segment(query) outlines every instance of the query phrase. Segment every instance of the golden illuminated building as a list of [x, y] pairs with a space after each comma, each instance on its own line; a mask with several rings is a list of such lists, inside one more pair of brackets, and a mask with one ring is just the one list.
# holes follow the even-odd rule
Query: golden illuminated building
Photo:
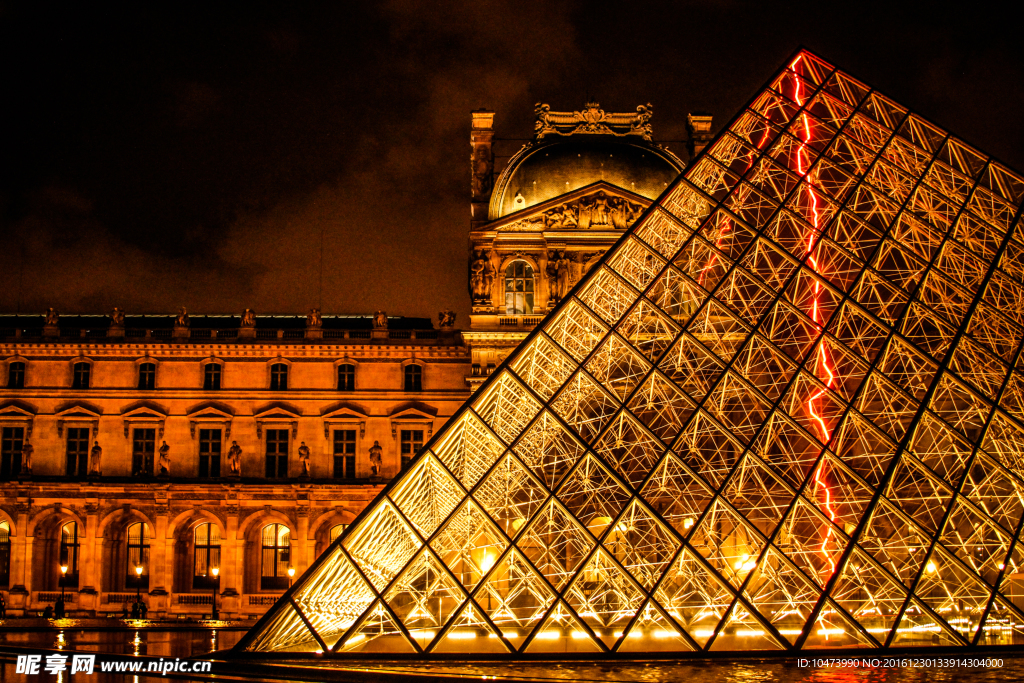
[[[324, 653], [335, 656], [634, 656], [715, 652], [1003, 645], [1024, 643], [1021, 587], [1024, 437], [1024, 235], [1020, 223], [1024, 178], [807, 51], [792, 58], [691, 164], [549, 310], [399, 476], [391, 482], [235, 648], [237, 653]], [[532, 180], [513, 171], [490, 207], [504, 211], [509, 191], [543, 207], [546, 191], [527, 197]], [[493, 294], [474, 316], [496, 315]]]

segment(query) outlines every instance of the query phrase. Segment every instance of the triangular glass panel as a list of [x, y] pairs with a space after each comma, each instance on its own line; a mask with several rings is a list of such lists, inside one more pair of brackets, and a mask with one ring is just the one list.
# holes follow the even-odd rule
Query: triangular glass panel
[[655, 598], [661, 607], [682, 626], [693, 641], [702, 647], [714, 635], [719, 624], [734, 599], [734, 595], [728, 588], [689, 547], [684, 547], [670, 567], [655, 593]]
[[623, 487], [600, 461], [592, 455], [587, 455], [566, 478], [558, 490], [558, 498], [573, 515], [596, 537], [600, 537], [613, 519], [617, 517], [630, 498], [630, 493]]
[[566, 601], [594, 632], [610, 649], [621, 636], [622, 631], [636, 613], [645, 598], [643, 592], [628, 575], [617, 565], [603, 548], [599, 548], [577, 575], [566, 593]]
[[578, 371], [569, 381], [551, 405], [552, 409], [573, 428], [585, 440], [590, 440], [597, 436], [609, 421], [620, 405], [609, 392], [601, 388], [599, 384], [583, 371]]
[[381, 591], [399, 572], [423, 544], [412, 528], [391, 502], [385, 499], [379, 502], [374, 510], [344, 536], [343, 546], [376, 590]]
[[775, 542], [787, 557], [810, 578], [820, 586], [824, 585], [837, 569], [836, 565], [848, 543], [848, 537], [831, 522], [828, 517], [802, 498], [798, 498], [780, 527]]
[[929, 612], [916, 599], [912, 599], [900, 621], [891, 643], [892, 647], [958, 646], [964, 644], [949, 629], [941, 620], [936, 618]]
[[554, 488], [565, 474], [577, 461], [585, 449], [574, 436], [549, 412], [544, 410], [535, 420], [515, 445], [515, 452], [520, 458], [547, 487]]
[[391, 497], [398, 508], [425, 538], [430, 536], [465, 496], [465, 492], [440, 463], [432, 453], [428, 452], [418, 459], [400, 485], [391, 493]]
[[835, 602], [856, 620], [865, 631], [879, 643], [885, 643], [906, 597], [906, 589], [882, 569], [861, 549], [855, 548], [834, 585], [831, 595]]
[[504, 371], [491, 381], [484, 392], [473, 404], [473, 409], [495, 433], [506, 443], [511, 443], [540, 410], [541, 406], [510, 372]]
[[724, 366], [719, 358], [705, 347], [694, 337], [687, 333], [680, 337], [660, 362], [659, 368], [691, 397], [696, 400], [701, 399], [712, 387], [721, 373]]
[[347, 653], [367, 653], [384, 654], [413, 653], [417, 651], [398, 625], [394, 618], [381, 601], [376, 601], [364, 614], [360, 622], [354, 630], [342, 640], [336, 651]]
[[645, 299], [641, 299], [639, 303], [625, 316], [616, 329], [619, 334], [650, 361], [655, 363], [675, 338], [679, 331], [678, 325], [662, 311]]
[[633, 417], [626, 411], [622, 411], [612, 421], [609, 427], [595, 445], [597, 452], [603, 459], [614, 467], [618, 475], [634, 487], [638, 487], [665, 451], [664, 444], [650, 433]]
[[469, 601], [442, 636], [431, 649], [432, 653], [462, 654], [467, 653], [508, 653], [510, 648], [483, 616], [483, 610], [472, 601]]
[[994, 600], [977, 641], [977, 645], [1018, 645], [1024, 641], [1024, 619], [1021, 615], [1019, 608], [1015, 608], [1008, 602], [998, 597]]
[[549, 400], [578, 366], [571, 359], [543, 334], [538, 334], [527, 346], [520, 351], [510, 365], [511, 369], [544, 400]]
[[262, 651], [303, 652], [310, 653], [322, 650], [320, 645], [308, 628], [290, 601], [282, 601], [275, 606], [273, 614], [260, 632], [245, 649], [252, 651]]
[[559, 504], [552, 499], [538, 512], [533, 521], [517, 542], [517, 546], [548, 581], [559, 591], [574, 575], [575, 571], [595, 543], [593, 536]]
[[505, 447], [472, 411], [467, 410], [446, 427], [444, 435], [434, 448], [436, 455], [467, 489], [472, 488], [504, 451]]
[[941, 617], [968, 642], [972, 640], [982, 615], [991, 596], [992, 590], [941, 548], [935, 547], [925, 564], [921, 577], [914, 591], [916, 598]]
[[618, 652], [633, 652], [637, 653], [656, 652], [681, 652], [694, 649], [693, 645], [686, 638], [681, 630], [657, 605], [654, 601], [649, 601], [642, 609], [617, 649]]
[[774, 626], [780, 635], [791, 644], [795, 643], [803, 631], [820, 595], [818, 589], [775, 548], [770, 547], [760, 559], [743, 592], [746, 601]]
[[680, 543], [663, 522], [658, 519], [639, 499], [634, 499], [615, 523], [602, 542], [603, 547], [649, 592], [657, 583]]
[[883, 568], [909, 588], [912, 584], [919, 568], [924, 560], [930, 540], [930, 536], [883, 499], [878, 502], [867, 525], [858, 540], [858, 545], [867, 551]]
[[431, 548], [468, 591], [472, 591], [507, 546], [507, 542], [488, 516], [470, 499], [453, 515], [430, 543]]
[[717, 633], [716, 637], [710, 645], [710, 651], [779, 650], [785, 648], [764, 624], [755, 618], [750, 610], [742, 602], [737, 601], [734, 606], [723, 626]]
[[405, 626], [411, 637], [425, 650], [454, 611], [462, 605], [466, 597], [456, 581], [447, 573], [438, 559], [428, 551], [423, 550], [392, 584], [385, 598], [392, 611]]
[[513, 538], [521, 531], [547, 498], [549, 494], [548, 490], [534, 479], [524, 465], [512, 454], [508, 453], [492, 470], [474, 492], [474, 496], [481, 506], [508, 536]]
[[690, 545], [703, 555], [714, 570], [736, 588], [740, 586], [749, 574], [757, 565], [757, 559], [765, 544], [763, 537], [737, 513], [720, 499], [714, 503], [690, 538]]
[[478, 593], [475, 599], [485, 610], [492, 622], [500, 631], [503, 637], [518, 649], [554, 601], [556, 596], [547, 583], [537, 573], [518, 551], [512, 550], [497, 563]]
[[585, 366], [589, 373], [607, 389], [611, 390], [620, 401], [625, 401], [649, 370], [650, 364], [616, 334], [610, 334], [601, 344], [587, 362]]
[[607, 333], [607, 328], [602, 323], [575, 300], [569, 300], [561, 309], [560, 313], [543, 327], [549, 337], [573, 358], [578, 362], [582, 362]]
[[532, 654], [582, 653], [599, 653], [604, 652], [587, 630], [565, 605], [560, 602], [554, 606], [549, 615], [537, 630], [524, 652]]
[[336, 642], [374, 600], [374, 593], [361, 577], [351, 561], [346, 557], [340, 547], [336, 547], [311, 575], [307, 576], [298, 586], [293, 596], [294, 601], [328, 647], [333, 648]]
[[808, 634], [802, 649], [834, 649], [857, 648], [877, 648], [878, 644], [874, 641], [833, 602], [827, 599], [822, 606], [815, 621], [806, 627]]
[[666, 444], [670, 443], [683, 427], [695, 409], [695, 404], [675, 385], [655, 370], [628, 402], [628, 407], [643, 424]]
[[709, 487], [670, 451], [649, 478], [640, 494], [649, 507], [668, 523], [684, 538], [690, 535], [699, 517], [710, 503], [713, 495]]

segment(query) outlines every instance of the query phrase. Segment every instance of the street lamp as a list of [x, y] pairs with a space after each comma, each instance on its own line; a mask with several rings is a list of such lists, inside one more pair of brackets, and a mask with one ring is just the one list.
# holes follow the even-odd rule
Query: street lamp
[[293, 567], [289, 567], [287, 571], [287, 572], [289, 579], [289, 589], [290, 589], [292, 585], [292, 581], [295, 574], [295, 568]]
[[61, 600], [63, 604], [65, 601], [65, 592], [66, 574], [68, 570], [68, 565], [65, 564], [60, 566], [60, 570], [62, 575], [60, 580], [61, 588]]
[[141, 565], [137, 565], [135, 568], [137, 588], [137, 602], [139, 605], [140, 613], [141, 615], [141, 576], [143, 572], [143, 568]]
[[219, 620], [219, 615], [216, 602], [217, 596], [217, 592], [219, 581], [219, 567], [215, 567], [210, 570], [214, 577], [212, 593], [212, 609], [211, 620]]

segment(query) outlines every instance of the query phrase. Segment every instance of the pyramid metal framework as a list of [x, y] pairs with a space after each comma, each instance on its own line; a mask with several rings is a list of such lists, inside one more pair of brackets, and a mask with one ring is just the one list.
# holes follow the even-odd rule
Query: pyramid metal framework
[[238, 651], [485, 656], [688, 652], [1024, 643], [1022, 512], [1024, 508], [1024, 233], [1019, 222], [1024, 179], [808, 52], [800, 50], [440, 432], [239, 644]]

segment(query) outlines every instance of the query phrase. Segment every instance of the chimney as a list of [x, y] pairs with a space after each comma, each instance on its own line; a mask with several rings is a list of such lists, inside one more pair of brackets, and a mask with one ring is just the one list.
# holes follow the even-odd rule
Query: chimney
[[688, 150], [690, 155], [691, 160], [700, 153], [712, 138], [711, 130], [713, 116], [704, 114], [692, 114], [687, 114], [687, 126], [689, 134]]
[[487, 222], [489, 203], [493, 185], [494, 159], [492, 145], [494, 134], [493, 125], [494, 111], [481, 110], [472, 111], [471, 138], [472, 155], [471, 160], [471, 230]]

